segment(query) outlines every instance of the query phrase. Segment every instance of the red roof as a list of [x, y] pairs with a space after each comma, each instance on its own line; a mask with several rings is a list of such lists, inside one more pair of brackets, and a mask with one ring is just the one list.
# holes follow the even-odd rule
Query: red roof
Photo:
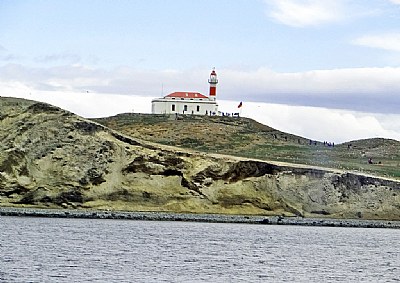
[[203, 98], [208, 98], [208, 97], [200, 93], [196, 92], [175, 92], [170, 94], [164, 97], [169, 98], [186, 98], [191, 99], [200, 98], [205, 99]]

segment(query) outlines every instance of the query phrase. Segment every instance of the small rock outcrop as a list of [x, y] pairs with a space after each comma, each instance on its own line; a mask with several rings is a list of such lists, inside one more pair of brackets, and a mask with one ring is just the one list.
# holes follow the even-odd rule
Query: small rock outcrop
[[130, 137], [56, 107], [43, 103], [13, 98], [0, 97], [0, 206], [101, 209], [133, 211], [150, 211], [273, 215], [400, 220], [400, 181], [313, 167], [269, 162], [236, 157], [212, 155], [151, 143]]

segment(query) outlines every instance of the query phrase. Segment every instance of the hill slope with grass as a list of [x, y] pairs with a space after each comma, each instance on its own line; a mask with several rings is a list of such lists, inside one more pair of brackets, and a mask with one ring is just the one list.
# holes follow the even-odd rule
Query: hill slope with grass
[[245, 157], [273, 161], [286, 162], [340, 169], [350, 171], [372, 174], [385, 177], [400, 178], [400, 141], [378, 138], [353, 141], [336, 145], [328, 141], [316, 141], [279, 131], [248, 118], [182, 115], [160, 115], [127, 113], [110, 117], [93, 120], [130, 136], [158, 143], [192, 149], [208, 153], [215, 153]]
[[[290, 135], [283, 137], [280, 132], [249, 120], [218, 120], [211, 117], [208, 123], [217, 129], [230, 129], [232, 135], [224, 138], [216, 133], [208, 133], [209, 140], [204, 140], [202, 151], [193, 141], [189, 142], [195, 150], [168, 145], [168, 140], [164, 141], [164, 145], [145, 140], [144, 132], [155, 139], [168, 135], [175, 136], [196, 138], [197, 133], [209, 131], [201, 117], [195, 118], [199, 124], [198, 128], [187, 128], [187, 132], [171, 132], [169, 128], [154, 128], [155, 119], [165, 119], [167, 124], [171, 117], [137, 115], [149, 126], [138, 126], [129, 136], [126, 130], [115, 130], [115, 125], [107, 127], [48, 104], [20, 99], [0, 97], [0, 206], [7, 207], [63, 208], [74, 209], [99, 209], [125, 211], [149, 211], [272, 215], [400, 220], [400, 181], [333, 169], [225, 155], [223, 144], [236, 139], [238, 148], [246, 139], [246, 150], [252, 150], [256, 133], [261, 131], [279, 147], [293, 146], [308, 148], [306, 139]], [[214, 151], [207, 154], [207, 142], [213, 143], [221, 140], [217, 155]], [[236, 132], [239, 126], [243, 132], [243, 141]], [[132, 121], [122, 123], [131, 130]], [[179, 118], [182, 123], [189, 117]], [[135, 133], [142, 131], [139, 139]], [[278, 153], [270, 154], [279, 158]], [[242, 151], [232, 146], [233, 150]], [[361, 146], [355, 143], [352, 147]]]

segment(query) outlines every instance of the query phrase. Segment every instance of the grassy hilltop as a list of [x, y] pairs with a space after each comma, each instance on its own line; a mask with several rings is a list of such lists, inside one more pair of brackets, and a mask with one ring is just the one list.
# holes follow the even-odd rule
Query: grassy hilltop
[[[294, 163], [356, 171], [387, 177], [400, 178], [400, 141], [378, 138], [352, 141], [332, 146], [324, 145], [323, 141], [313, 141], [310, 146], [310, 139], [282, 132], [248, 118], [220, 117], [185, 115], [162, 115], [126, 113], [106, 118], [92, 119], [106, 126], [130, 136], [158, 143], [192, 149], [209, 153], [215, 153], [266, 160]], [[367, 163], [370, 157], [374, 164]]]

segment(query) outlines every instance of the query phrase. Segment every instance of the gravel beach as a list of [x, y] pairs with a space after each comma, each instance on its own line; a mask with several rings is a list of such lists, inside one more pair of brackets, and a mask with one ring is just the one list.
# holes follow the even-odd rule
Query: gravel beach
[[0, 216], [44, 217], [61, 218], [77, 218], [100, 219], [120, 219], [133, 220], [156, 221], [183, 221], [198, 222], [229, 223], [257, 224], [266, 225], [289, 225], [312, 226], [341, 227], [376, 228], [389, 228], [400, 229], [400, 221], [369, 220], [351, 219], [308, 218], [294, 217], [270, 216], [227, 215], [213, 214], [181, 214], [158, 212], [132, 212], [110, 211], [86, 210], [71, 210], [20, 208], [0, 207]]

